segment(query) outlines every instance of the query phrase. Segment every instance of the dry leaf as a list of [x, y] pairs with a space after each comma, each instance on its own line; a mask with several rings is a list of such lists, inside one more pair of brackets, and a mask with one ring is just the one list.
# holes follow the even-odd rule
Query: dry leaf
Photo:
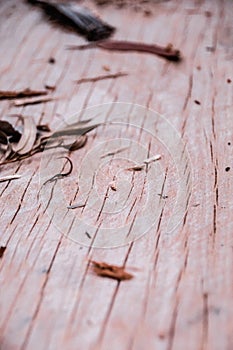
[[38, 96], [47, 95], [48, 92], [45, 90], [31, 90], [30, 88], [26, 88], [26, 89], [18, 91], [3, 91], [5, 90], [0, 91], [0, 100], [7, 99], [23, 98], [28, 97], [33, 97]]
[[90, 262], [93, 264], [93, 270], [98, 276], [111, 278], [120, 281], [132, 279], [134, 276], [131, 274], [125, 271], [125, 270], [124, 266], [117, 266], [108, 264], [104, 262], [99, 262], [91, 260]]

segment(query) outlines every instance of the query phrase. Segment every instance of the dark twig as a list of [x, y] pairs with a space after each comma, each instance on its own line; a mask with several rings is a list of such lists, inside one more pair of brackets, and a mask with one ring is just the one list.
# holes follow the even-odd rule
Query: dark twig
[[181, 60], [181, 54], [179, 50], [172, 48], [174, 47], [170, 44], [165, 47], [162, 47], [158, 45], [153, 44], [149, 44], [137, 42], [124, 41], [110, 40], [104, 40], [106, 41], [101, 41], [94, 43], [83, 45], [76, 46], [78, 45], [69, 46], [68, 49], [73, 50], [82, 50], [90, 48], [96, 48], [96, 47], [107, 50], [114, 51], [132, 51], [148, 53], [154, 54], [158, 56], [162, 57], [168, 60], [177, 62]]

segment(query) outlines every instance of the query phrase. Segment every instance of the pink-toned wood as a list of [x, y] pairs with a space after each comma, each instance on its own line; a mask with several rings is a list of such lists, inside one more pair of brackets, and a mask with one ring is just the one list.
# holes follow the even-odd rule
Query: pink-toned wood
[[[178, 65], [153, 56], [134, 53], [115, 53], [98, 50], [82, 51], [65, 51], [66, 45], [84, 44], [84, 39], [52, 26], [43, 18], [40, 11], [29, 7], [21, 1], [0, 1], [0, 34], [1, 40], [0, 89], [5, 90], [25, 88], [43, 89], [45, 84], [56, 86], [55, 96], [60, 96], [59, 100], [33, 106], [16, 108], [8, 101], [0, 101], [0, 117], [11, 121], [9, 114], [20, 113], [32, 116], [36, 122], [49, 123], [53, 129], [62, 121], [83, 108], [110, 102], [129, 102], [149, 107], [165, 116], [181, 135], [190, 155], [193, 175], [192, 194], [186, 215], [180, 226], [170, 236], [165, 230], [170, 211], [169, 201], [162, 213], [160, 224], [139, 240], [119, 248], [104, 249], [82, 246], [61, 235], [38, 198], [40, 156], [1, 168], [1, 176], [16, 173], [23, 175], [21, 179], [0, 184], [1, 207], [0, 244], [8, 246], [0, 262], [0, 350], [59, 349], [114, 349], [219, 350], [233, 348], [233, 239], [232, 206], [233, 88], [228, 79], [233, 80], [233, 30], [232, 23], [233, 3], [229, 1], [167, 1], [150, 3], [152, 13], [150, 17], [132, 7], [119, 9], [111, 5], [96, 8], [104, 19], [117, 27], [116, 38], [152, 42], [163, 45], [170, 43], [181, 50], [184, 60]], [[95, 276], [88, 263], [89, 258], [119, 265], [124, 264], [135, 276], [132, 280], [120, 282]], [[121, 71], [129, 73], [126, 77], [76, 85], [75, 80], [106, 74], [105, 65], [110, 67], [111, 74]], [[105, 128], [91, 132], [87, 145], [75, 155], [81, 159], [109, 130]], [[173, 171], [168, 167], [168, 195], [173, 194]], [[135, 139], [141, 137], [147, 146], [149, 141], [135, 131]], [[117, 137], [124, 136], [124, 131], [117, 129]], [[53, 56], [57, 61], [52, 65], [47, 62]], [[205, 47], [215, 47], [214, 53]]]

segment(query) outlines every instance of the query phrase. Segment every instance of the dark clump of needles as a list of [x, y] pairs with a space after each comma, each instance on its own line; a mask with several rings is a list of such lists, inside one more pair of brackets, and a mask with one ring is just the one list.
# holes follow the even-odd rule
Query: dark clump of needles
[[89, 9], [79, 6], [74, 6], [69, 3], [59, 3], [51, 2], [40, 0], [25, 0], [29, 3], [33, 5], [37, 5], [42, 8], [44, 12], [48, 15], [51, 20], [67, 28], [75, 31], [79, 34], [84, 36], [88, 41], [96, 41], [105, 39], [111, 36], [115, 30], [114, 27], [104, 22], [98, 17], [92, 13]]

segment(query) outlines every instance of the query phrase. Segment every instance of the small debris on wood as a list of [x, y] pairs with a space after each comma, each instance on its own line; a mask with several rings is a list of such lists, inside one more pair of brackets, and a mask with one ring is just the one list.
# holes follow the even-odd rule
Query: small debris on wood
[[125, 148], [120, 148], [111, 152], [109, 152], [101, 156], [101, 158], [105, 158], [106, 157], [115, 155], [122, 152], [130, 147], [123, 147]]
[[50, 2], [42, 0], [27, 0], [27, 2], [31, 4], [40, 6], [53, 22], [55, 21], [68, 29], [75, 30], [78, 34], [82, 35], [89, 41], [96, 41], [105, 39], [109, 37], [114, 33], [115, 29], [114, 27], [104, 22], [98, 17], [91, 13], [89, 9], [79, 6], [72, 6], [71, 3], [60, 3]]
[[93, 266], [93, 270], [98, 276], [111, 278], [120, 281], [133, 279], [131, 278], [135, 277], [131, 274], [125, 271], [125, 267], [123, 266], [117, 266], [108, 264], [104, 262], [99, 262], [91, 260], [90, 261]]
[[117, 182], [113, 181], [109, 183], [109, 187], [112, 189], [110, 190], [117, 191], [116, 183]]
[[215, 52], [216, 48], [212, 46], [207, 46], [206, 49], [208, 52], [213, 52], [211, 53]]
[[48, 124], [39, 124], [41, 125], [37, 125], [37, 129], [38, 131], [47, 132], [51, 132], [51, 130]]
[[21, 178], [21, 175], [13, 174], [15, 175], [9, 175], [1, 177], [0, 178], [0, 182], [4, 182], [13, 180]]
[[225, 168], [225, 171], [228, 172], [230, 171], [230, 167], [229, 166]]
[[206, 10], [204, 13], [207, 18], [208, 18], [212, 17], [212, 13], [213, 12]]
[[121, 77], [127, 76], [128, 75], [127, 73], [119, 72], [118, 73], [112, 74], [103, 75], [95, 77], [89, 78], [83, 78], [79, 80], [76, 81], [77, 84], [85, 83], [90, 82], [96, 82], [102, 80], [111, 79], [115, 79]]
[[195, 68], [197, 68], [197, 70], [201, 70], [201, 66], [199, 65]]
[[48, 61], [49, 64], [55, 64], [56, 61], [54, 57], [50, 57]]
[[181, 61], [181, 54], [179, 50], [173, 48], [172, 44], [168, 44], [165, 48], [157, 45], [143, 43], [137, 42], [124, 41], [108, 40], [98, 42], [89, 44], [76, 46], [78, 45], [67, 46], [69, 50], [81, 50], [91, 48], [96, 48], [96, 47], [107, 50], [114, 51], [130, 51], [148, 53], [157, 55], [171, 61], [175, 61], [176, 62]]
[[198, 105], [201, 105], [201, 102], [198, 100], [194, 100], [194, 103]]
[[68, 157], [61, 157], [65, 159], [69, 162], [70, 168], [66, 173], [59, 173], [55, 175], [46, 181], [45, 181], [43, 185], [47, 185], [45, 184], [50, 183], [68, 176], [72, 173], [73, 168], [73, 164], [70, 158]]
[[144, 11], [144, 16], [148, 17], [152, 15], [152, 11], [148, 9], [147, 9], [145, 10]]
[[144, 169], [145, 165], [139, 165], [129, 168], [126, 169], [129, 171], [140, 171]]
[[228, 142], [229, 147], [231, 144], [231, 142]]
[[85, 207], [85, 204], [81, 203], [77, 203], [72, 205], [67, 206], [67, 209], [72, 209], [81, 208]]
[[16, 101], [12, 104], [16, 107], [20, 107], [22, 106], [33, 105], [43, 103], [49, 102], [54, 100], [57, 98], [49, 97], [36, 97], [34, 98], [27, 99], [21, 100], [14, 100]]
[[163, 199], [167, 199], [168, 197], [168, 195], [157, 194], [159, 195], [157, 196], [159, 196]]
[[161, 159], [161, 155], [157, 154], [159, 155], [156, 155], [146, 159], [146, 160], [143, 161], [143, 163], [147, 164], [147, 165], [155, 161], [157, 161]]
[[29, 88], [26, 89], [18, 91], [5, 91], [1, 90], [0, 93], [0, 100], [11, 99], [17, 99], [29, 97], [33, 97], [46, 95], [49, 93], [45, 90], [32, 90]]
[[47, 90], [54, 91], [56, 90], [56, 86], [52, 86], [52, 85], [45, 84], [44, 86]]
[[102, 66], [103, 70], [104, 70], [108, 72], [111, 70], [109, 66], [108, 65], [104, 65]]
[[228, 78], [227, 81], [228, 85], [229, 84], [232, 82], [230, 78]]
[[86, 231], [85, 233], [88, 238], [91, 239], [92, 239], [92, 238], [88, 232]]
[[6, 249], [6, 246], [0, 246], [0, 260], [2, 258]]

